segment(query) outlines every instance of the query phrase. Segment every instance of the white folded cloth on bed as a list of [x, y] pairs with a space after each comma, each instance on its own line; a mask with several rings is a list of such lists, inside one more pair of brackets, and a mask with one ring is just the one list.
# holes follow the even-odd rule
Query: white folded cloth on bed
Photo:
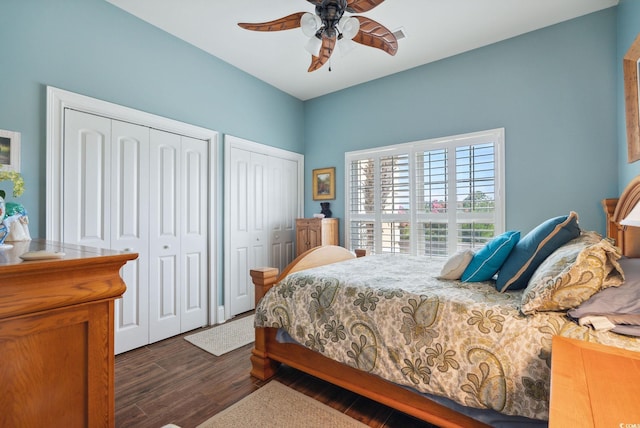
[[602, 331], [607, 331], [611, 330], [617, 326], [607, 318], [603, 316], [586, 316], [579, 319], [579, 325], [583, 326], [588, 325], [592, 326], [595, 330]]

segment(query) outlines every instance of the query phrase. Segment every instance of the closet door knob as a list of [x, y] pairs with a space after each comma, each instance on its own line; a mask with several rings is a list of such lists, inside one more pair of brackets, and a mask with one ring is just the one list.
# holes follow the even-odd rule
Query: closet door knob
[[171, 247], [169, 245], [165, 245], [164, 244], [163, 249], [168, 249]]

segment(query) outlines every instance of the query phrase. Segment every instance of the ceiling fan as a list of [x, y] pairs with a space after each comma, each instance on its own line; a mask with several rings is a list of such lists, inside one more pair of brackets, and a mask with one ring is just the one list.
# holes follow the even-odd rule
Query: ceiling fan
[[355, 42], [383, 50], [392, 56], [396, 54], [398, 47], [397, 39], [393, 33], [381, 24], [369, 18], [362, 16], [346, 16], [344, 12], [355, 13], [367, 12], [380, 4], [385, 0], [306, 0], [315, 6], [315, 14], [302, 12], [295, 13], [272, 21], [260, 23], [237, 23], [244, 29], [256, 31], [281, 31], [301, 27], [303, 33], [310, 38], [305, 48], [312, 54], [312, 60], [308, 72], [314, 71], [322, 67], [330, 58], [337, 44], [339, 49], [344, 52], [353, 48]]

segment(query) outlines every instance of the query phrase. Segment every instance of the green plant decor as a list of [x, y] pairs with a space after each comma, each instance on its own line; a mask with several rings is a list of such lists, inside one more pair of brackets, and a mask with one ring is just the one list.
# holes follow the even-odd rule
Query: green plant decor
[[[11, 181], [13, 184], [13, 197], [19, 197], [23, 194], [24, 190], [24, 181], [22, 176], [20, 173], [13, 171], [0, 171], [0, 181]], [[0, 189], [0, 195], [3, 199], [6, 197], [6, 192]]]

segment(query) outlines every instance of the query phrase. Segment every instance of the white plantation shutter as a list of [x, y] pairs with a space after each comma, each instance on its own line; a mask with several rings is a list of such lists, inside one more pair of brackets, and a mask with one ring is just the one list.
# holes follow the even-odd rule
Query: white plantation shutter
[[445, 256], [463, 248], [479, 247], [504, 229], [504, 194], [503, 177], [504, 129], [493, 130], [349, 153], [345, 154], [346, 175], [346, 244], [349, 249], [363, 248], [375, 253], [401, 253], [434, 256]]

